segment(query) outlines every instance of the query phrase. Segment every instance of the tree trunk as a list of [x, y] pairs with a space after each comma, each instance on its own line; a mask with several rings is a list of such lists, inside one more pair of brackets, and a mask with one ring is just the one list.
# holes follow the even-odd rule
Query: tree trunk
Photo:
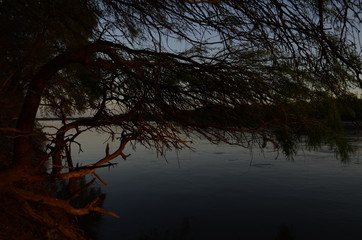
[[14, 155], [13, 164], [16, 166], [22, 166], [22, 168], [27, 168], [31, 167], [32, 157], [31, 135], [37, 134], [33, 132], [37, 112], [40, 104], [42, 95], [44, 90], [48, 85], [51, 78], [54, 75], [61, 69], [65, 67], [71, 63], [75, 60], [70, 53], [66, 52], [56, 57], [43, 66], [40, 70], [34, 77], [30, 83], [25, 97], [24, 102], [19, 115], [16, 126], [17, 130], [22, 131], [17, 136], [14, 143]]

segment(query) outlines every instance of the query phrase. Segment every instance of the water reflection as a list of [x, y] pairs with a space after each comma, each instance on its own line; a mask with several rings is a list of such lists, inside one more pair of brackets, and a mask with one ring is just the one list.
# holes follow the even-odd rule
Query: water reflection
[[296, 236], [294, 232], [293, 228], [285, 224], [283, 224], [280, 226], [279, 233], [278, 231], [277, 235], [274, 240], [292, 240], [296, 239]]
[[[362, 236], [360, 230], [362, 226], [360, 219], [362, 215], [362, 165], [341, 163], [335, 158], [333, 150], [326, 148], [319, 152], [310, 152], [306, 150], [295, 157], [293, 162], [281, 157], [275, 159], [276, 153], [271, 151], [258, 152], [254, 149], [252, 161], [250, 151], [227, 145], [214, 146], [202, 141], [197, 145], [197, 152], [185, 151], [179, 152], [178, 157], [170, 151], [166, 160], [159, 158], [150, 150], [138, 148], [127, 161], [121, 161], [118, 166], [109, 173], [105, 170], [102, 176], [108, 178], [109, 185], [104, 189], [109, 193], [104, 206], [120, 214], [121, 219], [117, 221], [106, 216], [100, 228], [101, 239], [155, 239], [159, 236], [172, 238], [179, 227], [182, 219], [190, 219], [190, 239], [271, 239], [330, 239], [345, 239], [346, 234], [356, 239]], [[357, 152], [350, 163], [358, 161]], [[360, 146], [360, 142], [354, 141], [355, 146]], [[177, 161], [180, 161], [180, 169]]]
[[[362, 165], [359, 158], [359, 151], [361, 144], [359, 133], [348, 131], [348, 139], [357, 151], [349, 163], [342, 163], [335, 158], [334, 151], [327, 146], [316, 152], [301, 149], [292, 162], [280, 156], [276, 159], [277, 154], [271, 148], [261, 152], [256, 149], [252, 151], [228, 145], [212, 145], [202, 140], [196, 143], [197, 151], [168, 152], [166, 159], [160, 158], [151, 150], [137, 147], [136, 152], [130, 148], [125, 152], [133, 154], [127, 161], [119, 160], [118, 166], [113, 169], [99, 169], [98, 173], [109, 185], [101, 186], [102, 192], [108, 196], [104, 201], [104, 208], [118, 213], [122, 218], [116, 219], [109, 216], [103, 216], [97, 220], [99, 224], [94, 228], [98, 234], [98, 240], [139, 239], [218, 239], [239, 240], [278, 239], [319, 240], [362, 239], [362, 190]], [[82, 163], [93, 162], [104, 154], [104, 145], [100, 144], [107, 138], [91, 133], [80, 139], [84, 152], [74, 156], [75, 161]], [[184, 228], [186, 218], [189, 225]]]
[[[189, 240], [204, 239], [195, 237], [196, 233], [193, 233], [194, 230], [190, 219], [185, 219], [184, 221], [178, 229], [166, 229], [168, 230], [160, 229], [154, 229], [150, 231], [145, 233], [141, 233], [139, 237], [131, 238], [128, 240]], [[282, 224], [278, 229], [275, 237], [265, 238], [265, 240], [293, 240], [297, 239], [295, 232], [292, 227], [286, 224]], [[227, 235], [218, 239], [235, 239]], [[237, 240], [251, 239], [252, 240], [258, 238], [248, 238], [242, 237]], [[213, 229], [209, 229], [209, 231], [213, 231]], [[263, 228], [258, 230], [263, 231]], [[212, 237], [207, 239], [213, 239]]]
[[[103, 206], [104, 201], [106, 198], [106, 194], [103, 192], [101, 187], [96, 185], [92, 185], [89, 187], [84, 188], [91, 180], [86, 180], [86, 176], [76, 179], [72, 179], [65, 181], [54, 183], [52, 187], [54, 191], [56, 197], [63, 199], [67, 199], [75, 194], [76, 190], [83, 189], [77, 193], [75, 198], [71, 201], [71, 205], [76, 208], [84, 208], [95, 199], [98, 199], [99, 206]], [[80, 216], [76, 216], [76, 225], [87, 239], [92, 240], [98, 240], [103, 239], [97, 235], [99, 235], [99, 226], [101, 225], [103, 214], [96, 212], [86, 215]]]
[[[103, 216], [101, 213], [95, 212], [94, 213], [82, 216], [77, 216], [78, 223], [78, 227], [84, 232], [84, 236], [88, 239], [93, 240], [102, 239], [98, 237], [99, 233], [99, 226], [101, 225]], [[102, 189], [98, 186], [94, 186], [87, 189], [80, 194], [79, 198], [72, 202], [72, 205], [76, 207], [76, 208], [80, 208], [84, 207], [96, 198], [99, 198], [99, 206], [103, 206], [104, 201], [106, 198], [106, 194], [102, 192]], [[84, 177], [83, 182], [81, 185], [85, 185]]]
[[132, 240], [183, 240], [191, 240], [196, 238], [193, 238], [192, 229], [190, 219], [185, 219], [181, 225], [178, 229], [172, 229], [164, 230], [154, 229], [150, 231], [145, 233], [141, 233], [139, 237], [129, 239]]

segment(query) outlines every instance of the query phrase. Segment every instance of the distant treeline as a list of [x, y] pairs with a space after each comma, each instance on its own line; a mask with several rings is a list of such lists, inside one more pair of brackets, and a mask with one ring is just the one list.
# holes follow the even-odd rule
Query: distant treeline
[[[141, 118], [147, 121], [156, 121], [160, 119], [168, 121], [178, 120], [182, 119], [188, 123], [203, 124], [214, 124], [228, 126], [235, 126], [241, 123], [248, 126], [257, 125], [256, 119], [267, 121], [272, 119], [283, 118], [280, 114], [280, 106], [274, 105], [264, 105], [246, 104], [237, 108], [223, 105], [213, 104], [190, 110], [175, 110], [172, 112], [165, 113], [161, 116], [151, 111], [141, 111], [126, 118], [132, 121], [132, 117]], [[316, 119], [326, 119], [334, 121], [351, 122], [357, 123], [362, 122], [362, 99], [358, 98], [355, 95], [351, 94], [338, 98], [322, 98], [312, 101], [304, 101], [292, 102], [288, 104], [285, 112], [294, 112], [295, 115], [301, 115], [307, 118], [310, 117]], [[84, 117], [76, 117], [66, 118], [70, 121], [79, 120], [94, 120], [96, 119], [90, 116]], [[56, 121], [61, 119], [54, 117], [38, 117], [37, 121]], [[110, 120], [105, 116], [97, 116], [97, 120]], [[226, 114], [229, 118], [225, 118]]]
[[[57, 117], [40, 117], [35, 119], [38, 121], [60, 121], [61, 119]], [[93, 118], [90, 117], [74, 117], [70, 118], [68, 118], [66, 119], [72, 121], [77, 120], [88, 120]]]

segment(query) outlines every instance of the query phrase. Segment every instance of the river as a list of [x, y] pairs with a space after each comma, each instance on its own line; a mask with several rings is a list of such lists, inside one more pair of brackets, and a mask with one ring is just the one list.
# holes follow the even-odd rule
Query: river
[[[165, 158], [157, 155], [153, 150], [139, 146], [135, 149], [129, 148], [124, 152], [132, 154], [127, 160], [117, 159], [118, 165], [113, 168], [96, 171], [108, 184], [97, 183], [94, 187], [99, 187], [105, 195], [104, 208], [115, 212], [120, 215], [119, 219], [103, 215], [93, 224], [94, 238], [99, 240], [134, 239], [228, 239], [232, 240], [277, 239], [318, 240], [322, 239], [335, 240], [362, 239], [362, 164], [360, 164], [359, 149], [362, 145], [359, 134], [354, 131], [349, 131], [346, 137], [357, 150], [349, 163], [341, 163], [327, 146], [318, 151], [300, 150], [293, 160], [289, 160], [275, 152], [272, 148], [251, 150], [225, 144], [213, 145], [203, 140], [195, 142], [196, 151], [186, 150], [168, 152]], [[104, 154], [106, 136], [93, 132], [80, 137], [83, 152], [79, 154], [74, 148], [75, 159], [83, 164], [94, 162]]]

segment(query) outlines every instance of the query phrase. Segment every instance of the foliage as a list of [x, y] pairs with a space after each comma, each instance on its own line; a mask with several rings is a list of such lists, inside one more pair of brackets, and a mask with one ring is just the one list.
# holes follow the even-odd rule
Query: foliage
[[[110, 161], [119, 156], [125, 159], [129, 156], [122, 151], [127, 144], [140, 144], [155, 148], [161, 155], [168, 149], [189, 147], [193, 136], [201, 135], [214, 143], [223, 142], [248, 147], [256, 145], [262, 148], [269, 143], [289, 157], [297, 152], [297, 142], [304, 141], [307, 147], [316, 149], [327, 142], [343, 160], [347, 159], [350, 149], [343, 137], [342, 120], [359, 121], [362, 107], [360, 99], [348, 92], [362, 85], [362, 66], [360, 37], [362, 5], [359, 0], [343, 1], [332, 0], [300, 1], [261, 0], [239, 1], [187, 1], [103, 0], [49, 1], [2, 0], [0, 6], [0, 39], [1, 66], [0, 81], [0, 93], [2, 130], [12, 141], [14, 153], [10, 162], [0, 173], [0, 187], [24, 201], [40, 201], [50, 206], [63, 209], [71, 214], [80, 215], [95, 211], [116, 215], [99, 207], [96, 200], [83, 207], [75, 208], [71, 203], [83, 188], [72, 190], [68, 198], [57, 200], [28, 191], [20, 186], [26, 182], [66, 181], [90, 174], [103, 181], [96, 173], [97, 168], [113, 165]], [[119, 148], [112, 153], [107, 145], [104, 158], [88, 166], [74, 166], [71, 151], [80, 135], [89, 129], [109, 133], [110, 140], [119, 141]], [[61, 119], [62, 125], [52, 134], [47, 135], [46, 157], [36, 161], [37, 156], [32, 149], [32, 135], [44, 134], [35, 123], [38, 110]], [[47, 158], [51, 158], [52, 170], [44, 173]], [[72, 120], [73, 115], [82, 115], [88, 118]], [[11, 113], [7, 108], [18, 110]]]

